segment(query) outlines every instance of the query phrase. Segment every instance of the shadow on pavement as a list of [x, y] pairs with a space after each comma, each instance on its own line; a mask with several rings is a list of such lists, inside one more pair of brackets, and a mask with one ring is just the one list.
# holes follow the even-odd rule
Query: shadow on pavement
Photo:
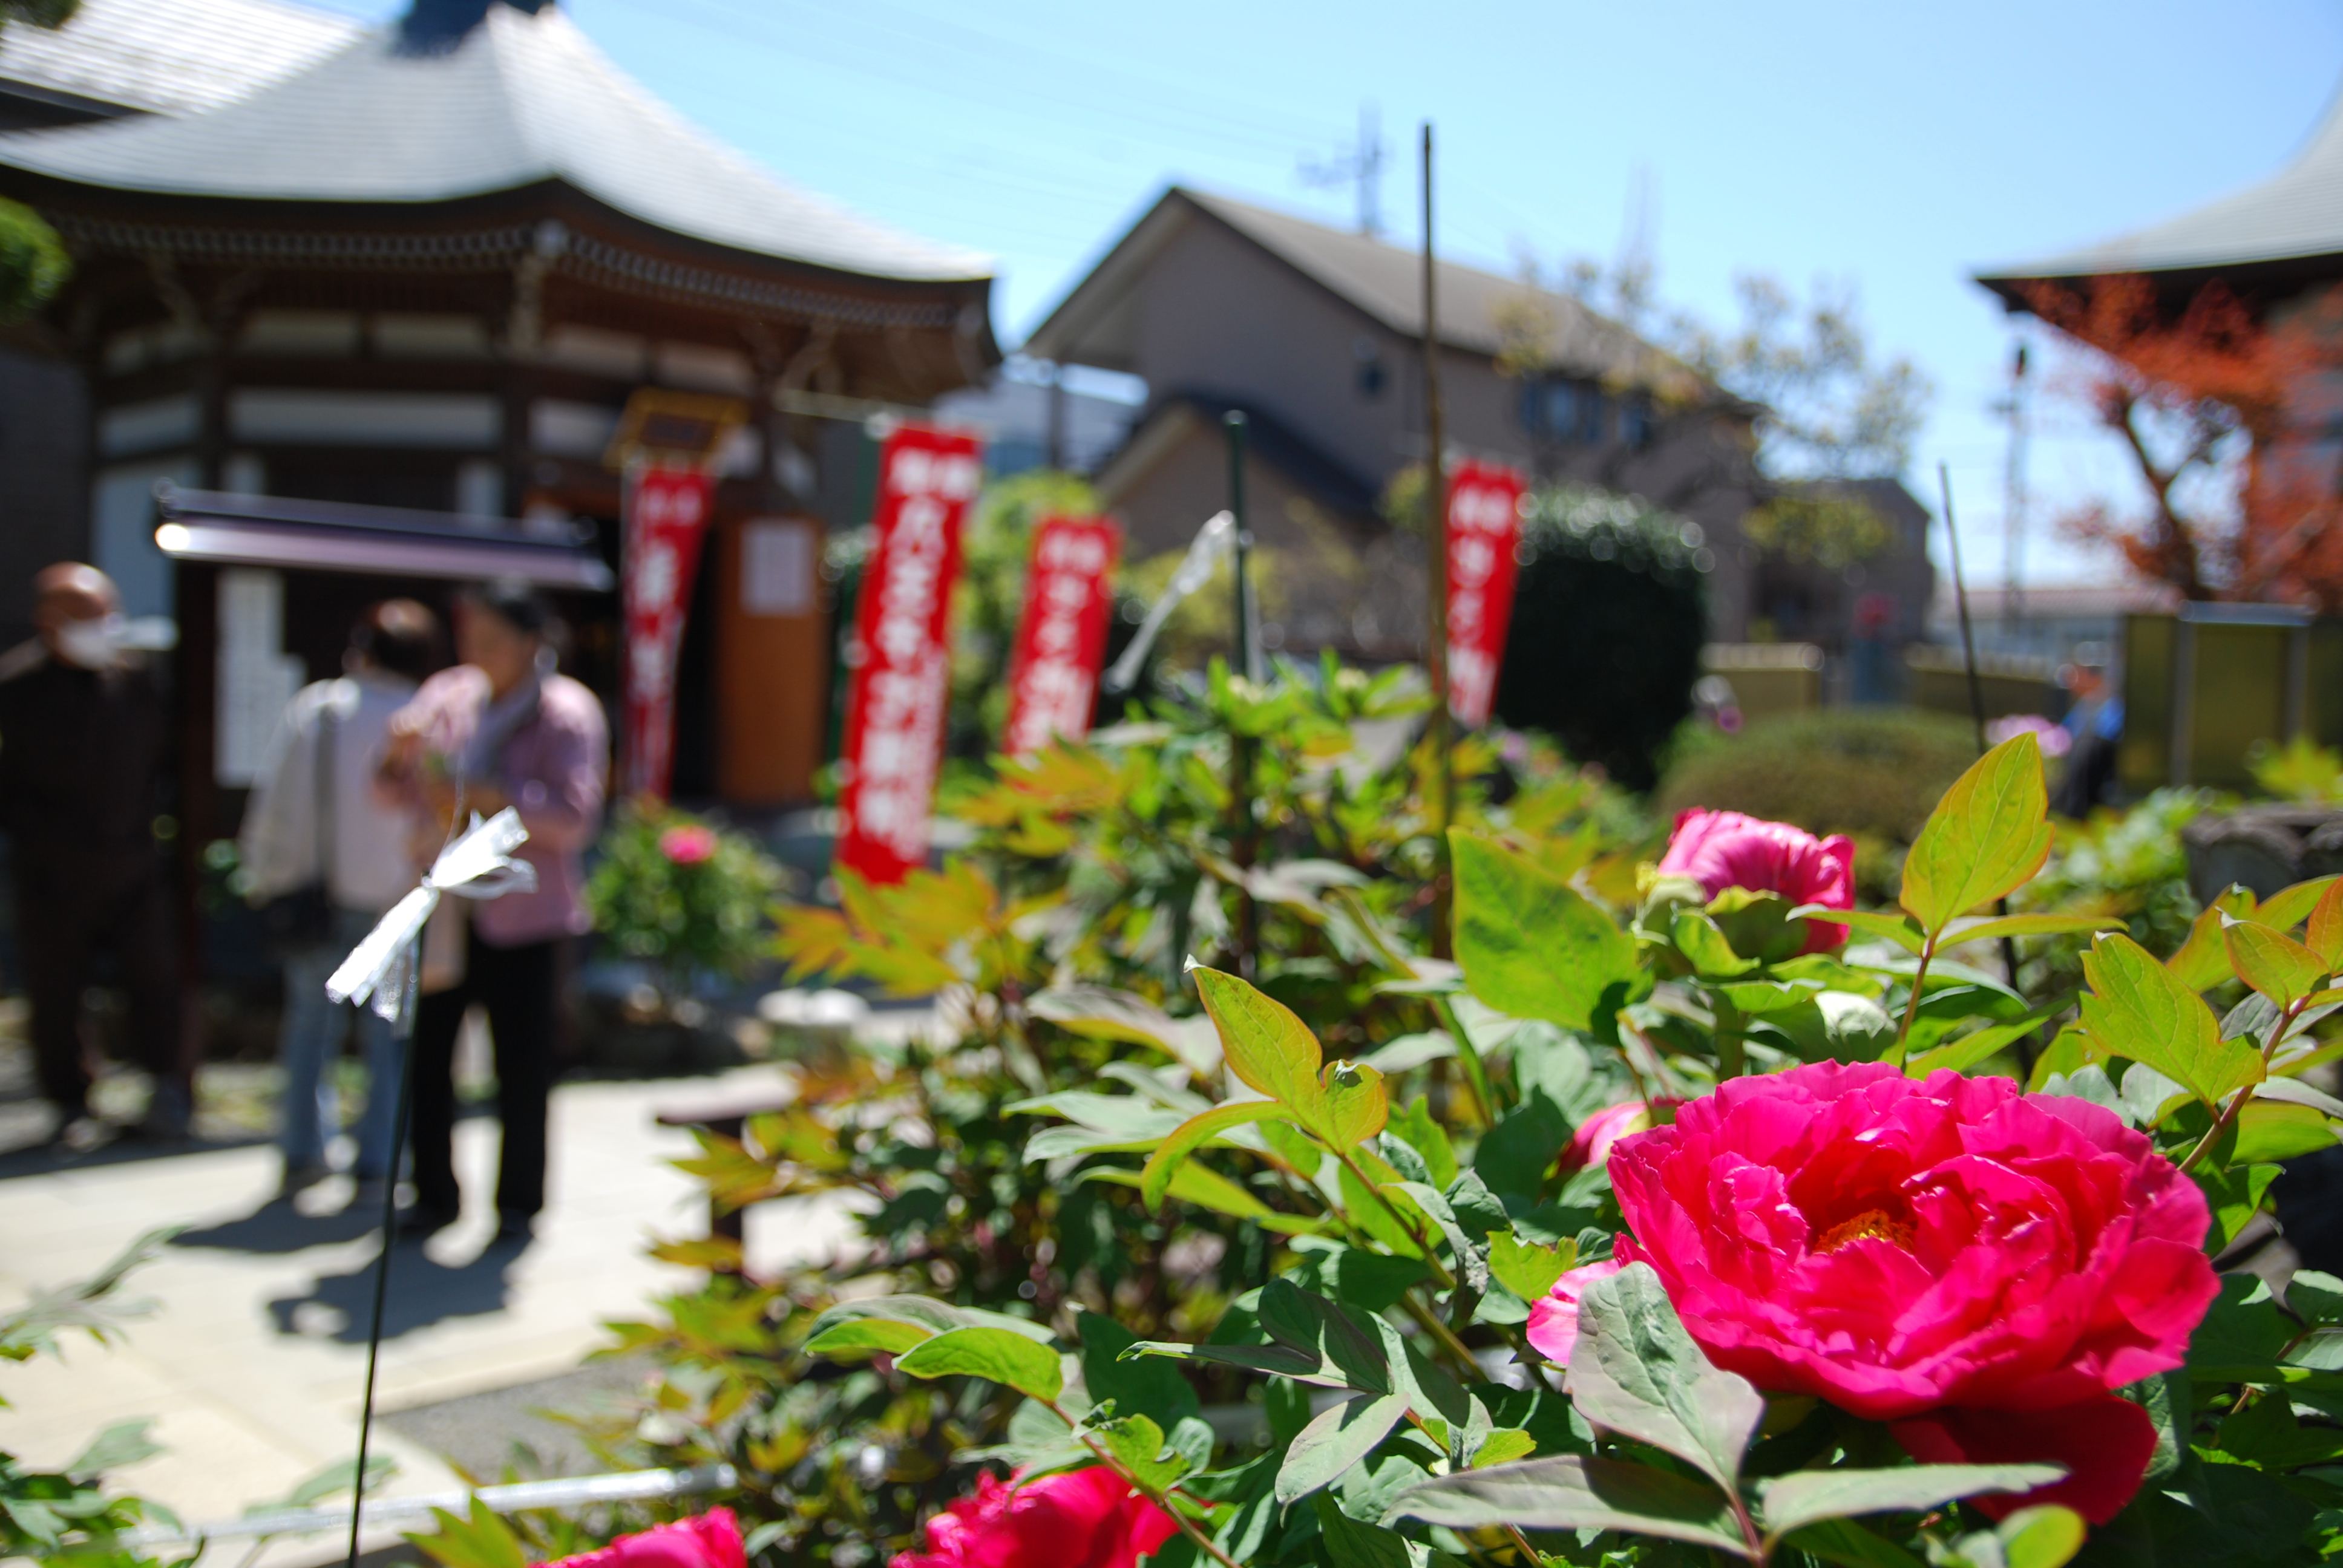
[[[417, 1241], [403, 1241], [392, 1248], [382, 1336], [387, 1341], [452, 1318], [482, 1315], [505, 1310], [508, 1269], [528, 1244], [518, 1240], [494, 1242], [472, 1261], [452, 1267], [433, 1262]], [[324, 1318], [317, 1308], [332, 1314], [331, 1332], [316, 1335], [350, 1345], [367, 1342], [375, 1289], [375, 1262], [371, 1260], [348, 1272], [318, 1277], [308, 1295], [274, 1300], [267, 1305], [280, 1332], [307, 1336], [317, 1332], [302, 1320]]]
[[378, 1202], [354, 1201], [337, 1212], [314, 1216], [300, 1214], [290, 1198], [274, 1198], [246, 1216], [181, 1232], [173, 1239], [174, 1246], [236, 1251], [257, 1254], [284, 1254], [315, 1246], [351, 1241], [379, 1229], [382, 1217]]
[[0, 1180], [87, 1170], [139, 1161], [217, 1152], [267, 1144], [273, 1141], [262, 1136], [220, 1139], [151, 1140], [125, 1134], [94, 1150], [75, 1153], [55, 1144], [44, 1143], [0, 1153]]

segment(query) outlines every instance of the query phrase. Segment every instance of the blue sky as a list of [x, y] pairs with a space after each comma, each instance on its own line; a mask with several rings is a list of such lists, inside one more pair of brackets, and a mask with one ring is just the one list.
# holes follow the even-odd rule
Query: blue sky
[[[1362, 104], [1376, 105], [1388, 153], [1381, 205], [1394, 238], [1416, 237], [1415, 126], [1437, 124], [1443, 251], [1508, 271], [1524, 248], [1546, 260], [1614, 252], [1637, 180], [1653, 192], [1661, 290], [1670, 303], [1729, 317], [1735, 270], [1769, 269], [1801, 286], [1820, 273], [1855, 280], [1876, 347], [1915, 357], [1937, 387], [1909, 483], [1933, 506], [1936, 461], [1951, 465], [1972, 580], [1999, 578], [2006, 424], [1987, 409], [2004, 391], [2011, 327], [1967, 272], [2056, 252], [2184, 209], [2275, 170], [2298, 147], [2343, 76], [2343, 0], [2227, 0], [2218, 7], [2162, 0], [1974, 0], [1963, 6], [1678, 3], [1300, 5], [1199, 0], [1175, 7], [998, 0], [982, 7], [914, 0], [574, 0], [568, 12], [624, 68], [682, 111], [788, 177], [890, 223], [998, 257], [1000, 333], [1012, 345], [1166, 181], [1178, 178], [1348, 223], [1354, 194], [1305, 184], [1302, 166], [1334, 159], [1356, 141]], [[2124, 469], [2073, 411], [2042, 408], [2030, 466], [2036, 516], [2027, 576], [2073, 581], [2107, 568], [2050, 537], [2046, 516], [2063, 501], [2120, 490]], [[397, 15], [404, 0], [310, 0], [360, 17]]]

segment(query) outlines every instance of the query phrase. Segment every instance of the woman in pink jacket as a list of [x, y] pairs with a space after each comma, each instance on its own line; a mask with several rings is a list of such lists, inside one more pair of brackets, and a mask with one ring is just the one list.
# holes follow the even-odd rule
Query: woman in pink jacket
[[387, 796], [419, 809], [437, 837], [454, 819], [515, 808], [529, 835], [519, 853], [536, 868], [538, 890], [483, 902], [447, 900], [439, 907], [468, 923], [459, 941], [437, 943], [451, 959], [460, 947], [460, 978], [450, 978], [427, 945], [426, 978], [415, 1027], [412, 1139], [416, 1202], [401, 1221], [403, 1233], [427, 1235], [455, 1220], [461, 1203], [451, 1159], [454, 1047], [462, 1019], [474, 1002], [485, 1009], [494, 1048], [503, 1145], [496, 1199], [501, 1239], [523, 1240], [544, 1201], [548, 1112], [561, 944], [590, 929], [582, 897], [582, 852], [598, 829], [604, 799], [608, 726], [599, 702], [587, 688], [556, 671], [548, 606], [525, 583], [501, 582], [465, 592], [458, 602], [454, 633], [461, 664], [426, 681], [410, 704], [395, 716], [379, 779]]

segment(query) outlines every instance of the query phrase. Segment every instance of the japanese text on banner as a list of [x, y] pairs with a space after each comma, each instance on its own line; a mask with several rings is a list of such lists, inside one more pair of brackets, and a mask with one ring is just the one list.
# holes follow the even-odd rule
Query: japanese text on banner
[[856, 637], [847, 654], [852, 668], [843, 752], [842, 824], [836, 861], [874, 883], [894, 883], [927, 858], [930, 806], [941, 752], [949, 689], [949, 623], [951, 592], [959, 572], [963, 515], [981, 483], [980, 444], [972, 437], [905, 424], [889, 435], [881, 449], [872, 548], [860, 592]]
[[1476, 728], [1488, 722], [1510, 622], [1518, 571], [1519, 506], [1525, 482], [1518, 470], [1469, 459], [1458, 465], [1450, 482], [1447, 515], [1447, 654], [1450, 709], [1461, 723]]
[[710, 508], [711, 479], [703, 471], [641, 466], [628, 470], [623, 504], [623, 566], [622, 603], [626, 637], [624, 783], [627, 794], [667, 797], [670, 785], [674, 743], [675, 675], [685, 618]]
[[1101, 518], [1047, 518], [1035, 531], [1013, 663], [1010, 714], [1001, 749], [1012, 757], [1033, 756], [1055, 737], [1079, 740], [1089, 731], [1112, 607], [1111, 578], [1121, 542], [1114, 525]]

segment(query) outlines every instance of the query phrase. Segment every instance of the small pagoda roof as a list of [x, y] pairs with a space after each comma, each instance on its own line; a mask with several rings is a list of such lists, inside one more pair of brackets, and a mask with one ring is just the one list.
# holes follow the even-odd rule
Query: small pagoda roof
[[783, 182], [687, 121], [626, 75], [552, 5], [531, 15], [505, 4], [488, 4], [485, 18], [445, 49], [408, 49], [397, 27], [364, 34], [302, 71], [226, 106], [182, 118], [142, 118], [0, 136], [0, 166], [102, 190], [251, 201], [416, 206], [448, 202], [558, 181], [618, 211], [671, 233], [761, 256], [893, 280], [981, 280], [991, 274], [987, 258], [898, 232]]
[[1996, 268], [1977, 275], [1977, 281], [2017, 305], [2016, 286], [2027, 282], [2131, 274], [2242, 274], [2276, 280], [2334, 276], [2343, 271], [2343, 93], [2338, 93], [2320, 124], [2291, 163], [2273, 176], [2177, 216], [2101, 242], [2021, 266]]

